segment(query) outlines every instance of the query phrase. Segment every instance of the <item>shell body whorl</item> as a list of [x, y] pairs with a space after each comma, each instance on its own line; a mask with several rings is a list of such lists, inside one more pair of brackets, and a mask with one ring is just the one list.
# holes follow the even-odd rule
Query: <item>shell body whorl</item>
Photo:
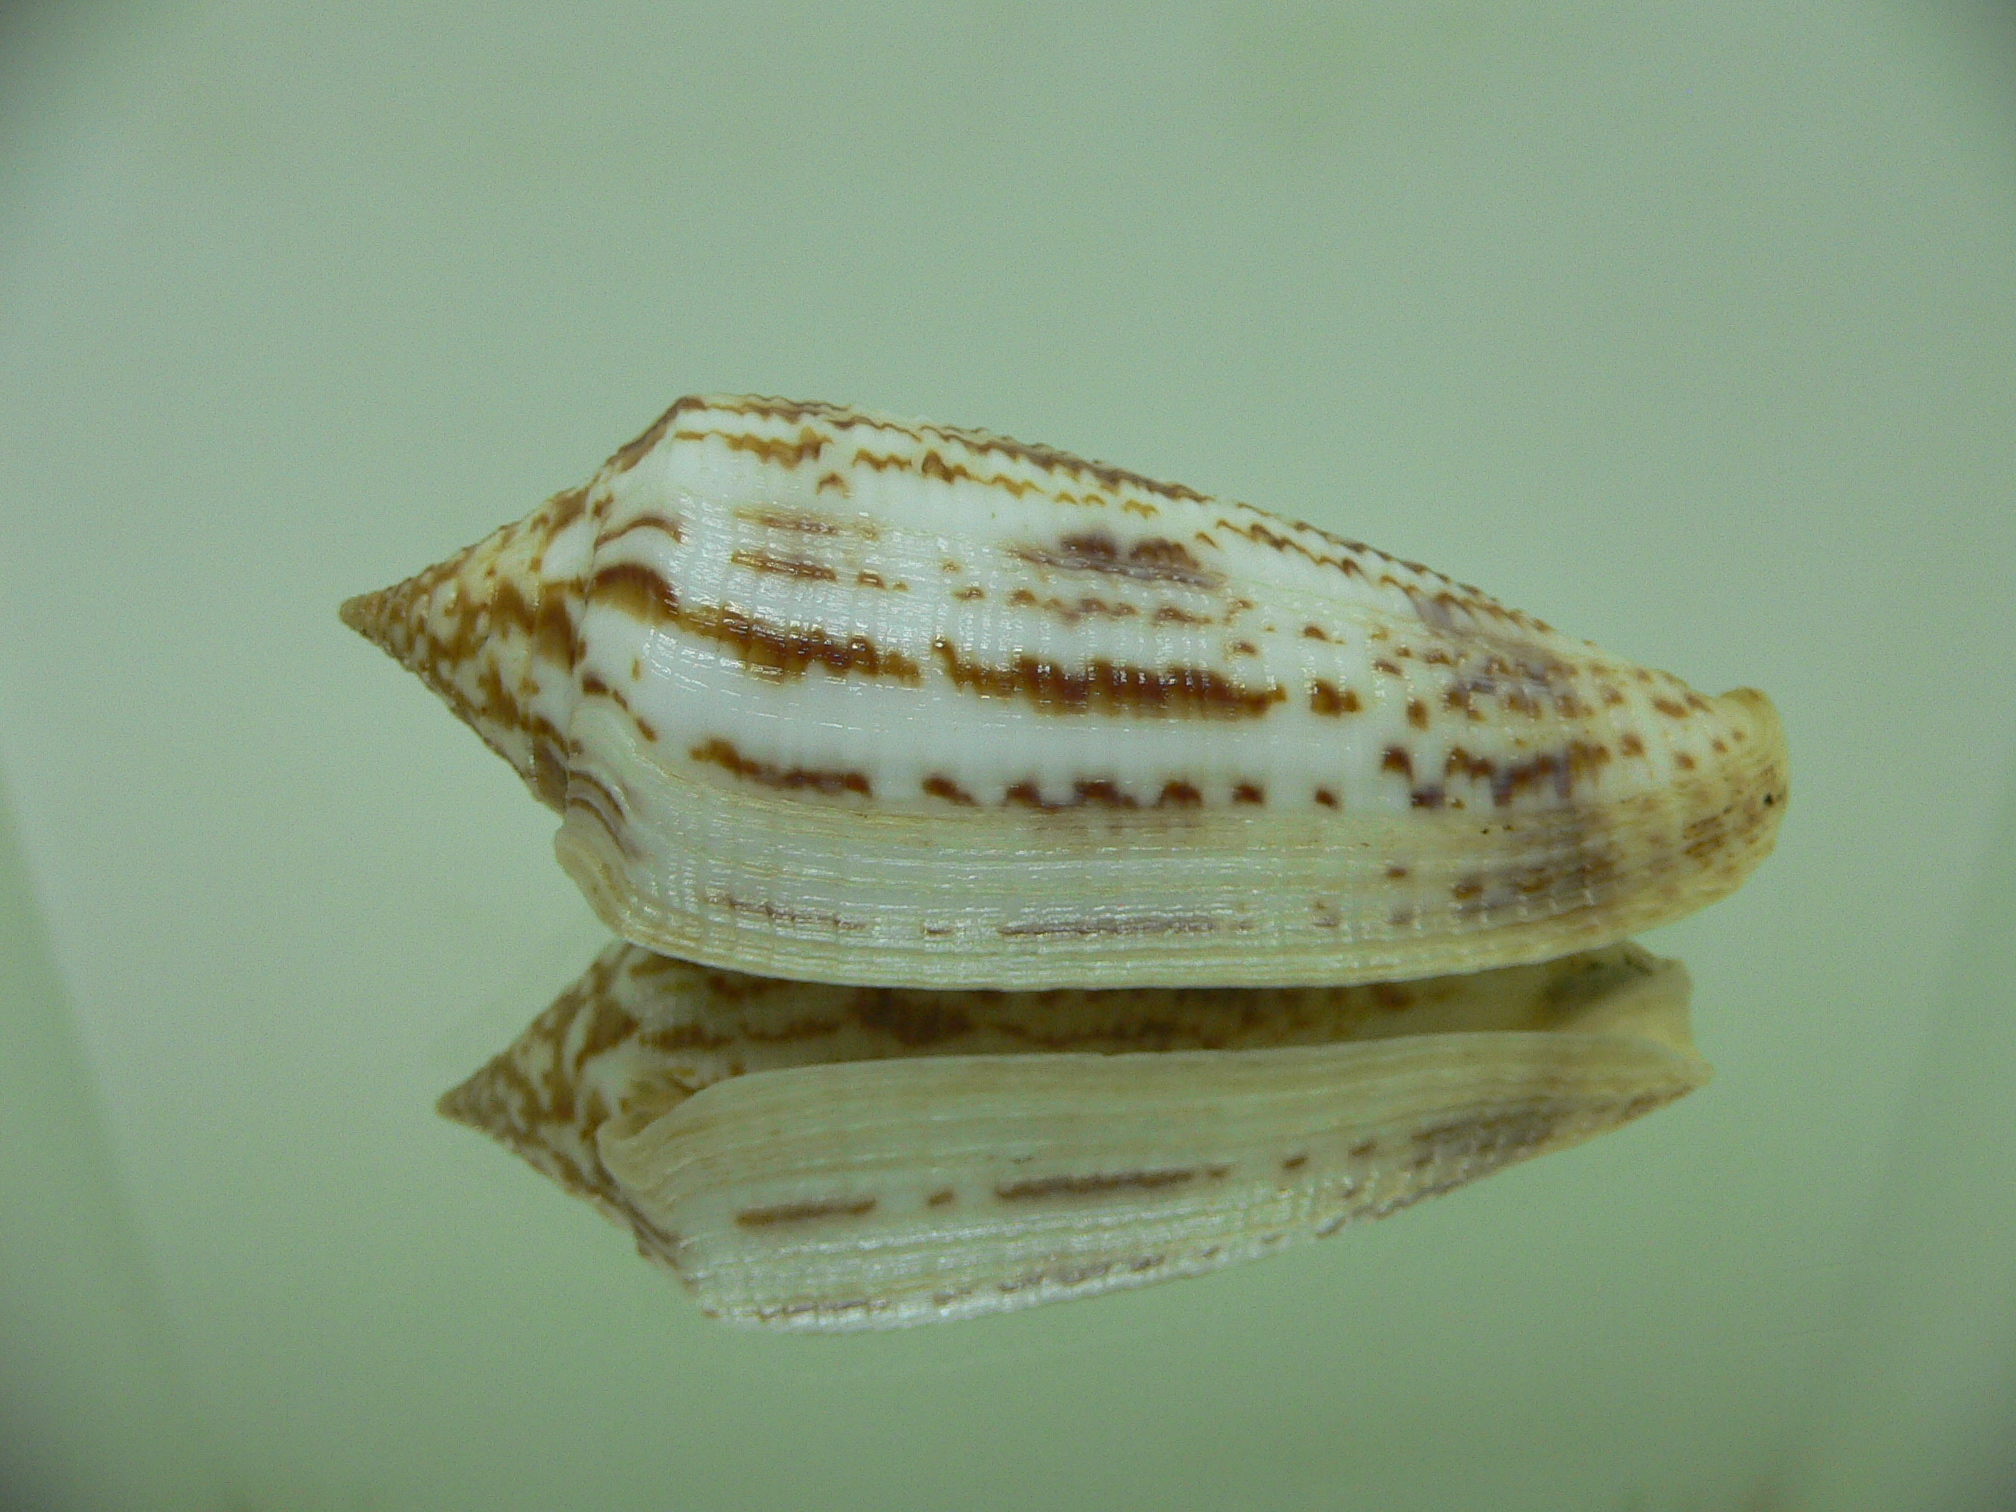
[[1749, 689], [1707, 699], [1671, 677], [1622, 662], [1432, 571], [1259, 511], [1004, 438], [782, 400], [684, 399], [581, 487], [417, 578], [345, 605], [344, 619], [416, 671], [563, 816], [557, 852], [598, 911], [623, 936], [670, 955], [769, 975], [884, 985], [1074, 986], [1341, 983], [1480, 969], [1595, 947], [1686, 913], [1732, 890], [1769, 851], [1786, 799], [1783, 735], [1768, 700]]

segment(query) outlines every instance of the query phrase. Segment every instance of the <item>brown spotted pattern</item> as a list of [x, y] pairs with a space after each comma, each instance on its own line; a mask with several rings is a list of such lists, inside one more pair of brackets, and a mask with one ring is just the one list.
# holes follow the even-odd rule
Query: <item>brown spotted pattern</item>
[[[1445, 576], [1340, 536], [1095, 462], [981, 432], [887, 420], [826, 404], [746, 397], [684, 399], [612, 458], [595, 480], [430, 572], [346, 606], [345, 616], [423, 676], [555, 806], [565, 801], [566, 722], [525, 699], [526, 668], [543, 660], [568, 670], [580, 656], [583, 614], [600, 609], [713, 649], [752, 675], [781, 683], [816, 673], [920, 688], [939, 679], [962, 694], [1060, 715], [1256, 721], [1291, 700], [1321, 718], [1378, 725], [1404, 720], [1407, 739], [1404, 801], [1416, 810], [1572, 802], [1620, 756], [1646, 755], [1646, 736], [1624, 720], [1622, 682], [1635, 675], [1647, 708], [1674, 725], [1710, 712], [1706, 700], [1668, 677], [1561, 653], [1545, 625]], [[999, 544], [1003, 559], [1035, 574], [999, 597], [1064, 629], [1128, 620], [1186, 631], [1233, 625], [1256, 605], [1227, 575], [1227, 543], [1238, 543], [1406, 604], [1415, 615], [1412, 634], [1390, 618], [1374, 623], [1361, 664], [1352, 633], [1311, 619], [1265, 626], [1339, 669], [1282, 682], [1252, 629], [1217, 643], [1214, 657], [1138, 661], [1101, 653], [1054, 654], [939, 632], [925, 646], [884, 639], [832, 599], [804, 598], [787, 614], [682, 588], [657, 554], [628, 551], [643, 538], [698, 552], [694, 520], [652, 505], [630, 519], [613, 506], [615, 488], [648, 456], [714, 446], [780, 476], [817, 473], [813, 503], [751, 497], [725, 509], [739, 532], [724, 554], [728, 566], [810, 592], [909, 588], [868, 553], [885, 543], [879, 516], [826, 495], [856, 496], [850, 474], [903, 475], [1069, 505], [1141, 503], [1132, 528], [1089, 522]], [[556, 579], [537, 548], [588, 508], [595, 514], [594, 552], [579, 580]], [[1318, 808], [1391, 807], [1391, 802], [1341, 779], [1296, 786], [1297, 802]], [[961, 560], [944, 558], [949, 603], [978, 612], [995, 598]], [[603, 678], [595, 692], [613, 695], [655, 741], [653, 717]], [[1682, 744], [1669, 758], [1680, 774], [1698, 770], [1704, 753]], [[1138, 777], [1116, 773], [1115, 791], [1146, 797]], [[1710, 727], [1702, 744], [1728, 751], [1723, 731]], [[971, 794], [974, 783], [948, 771], [946, 781]]]
[[1080, 713], [1141, 714], [1216, 719], [1251, 719], [1260, 717], [1287, 696], [1279, 685], [1248, 686], [1209, 669], [1178, 665], [1155, 668], [1121, 664], [1093, 657], [1081, 669], [1028, 654], [1017, 654], [995, 663], [966, 656], [949, 640], [940, 637], [932, 647], [947, 677], [955, 687], [1023, 704], [1040, 713]]
[[872, 797], [872, 788], [865, 774], [855, 771], [807, 768], [800, 766], [783, 767], [746, 758], [729, 740], [713, 737], [693, 747], [688, 754], [696, 761], [718, 766], [738, 778], [770, 788], [787, 791], [808, 790], [830, 796], [847, 793], [865, 797]]
[[[611, 925], [670, 950], [807, 976], [909, 983], [1344, 980], [1531, 958], [1658, 924], [1722, 895], [1767, 853], [1785, 803], [1782, 735], [1761, 695], [1707, 699], [1674, 678], [1607, 657], [1453, 579], [1340, 536], [1135, 473], [977, 431], [887, 420], [835, 406], [749, 397], [682, 400], [589, 481], [438, 567], [344, 606], [344, 618], [413, 669], [563, 814], [560, 859]], [[1057, 896], [1019, 897], [1009, 867], [1045, 864]], [[965, 912], [940, 914], [930, 899], [948, 881], [961, 887]]]

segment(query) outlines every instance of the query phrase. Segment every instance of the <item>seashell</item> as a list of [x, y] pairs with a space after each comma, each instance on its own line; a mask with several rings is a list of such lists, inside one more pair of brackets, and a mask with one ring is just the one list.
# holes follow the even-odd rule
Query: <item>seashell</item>
[[441, 1112], [490, 1134], [634, 1234], [640, 1252], [680, 1277], [707, 1313], [740, 1323], [819, 1331], [890, 1327], [1004, 1311], [1212, 1270], [1403, 1207], [1508, 1165], [1614, 1128], [1703, 1084], [1709, 1072], [1688, 1041], [1685, 969], [1628, 945], [1464, 976], [1346, 988], [998, 992], [914, 991], [783, 982], [699, 967], [616, 944], [505, 1052], [440, 1101]]
[[918, 988], [1343, 983], [1516, 965], [1604, 944], [1680, 916], [1733, 890], [1770, 850], [1787, 796], [1783, 732], [1765, 696], [1746, 688], [1710, 700], [1672, 677], [1622, 662], [1440, 574], [1313, 528], [1041, 446], [824, 405], [757, 398], [687, 398], [614, 455], [591, 480], [408, 582], [345, 603], [343, 619], [416, 672], [562, 816], [556, 853], [602, 918], [620, 935], [674, 956], [768, 975]]

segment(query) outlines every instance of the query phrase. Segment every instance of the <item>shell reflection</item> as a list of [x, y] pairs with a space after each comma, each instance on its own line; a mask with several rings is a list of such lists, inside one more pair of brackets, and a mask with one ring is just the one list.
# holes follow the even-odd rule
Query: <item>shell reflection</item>
[[1710, 1074], [1688, 1039], [1686, 971], [1628, 944], [1472, 975], [1346, 988], [930, 991], [792, 983], [700, 967], [617, 943], [484, 1069], [440, 1100], [443, 1114], [484, 1131], [634, 1234], [640, 1252], [678, 1275], [707, 1313], [741, 1323], [824, 1331], [889, 1327], [1002, 1311], [1212, 1270], [1385, 1214], [1508, 1165], [1615, 1128], [1702, 1085]]

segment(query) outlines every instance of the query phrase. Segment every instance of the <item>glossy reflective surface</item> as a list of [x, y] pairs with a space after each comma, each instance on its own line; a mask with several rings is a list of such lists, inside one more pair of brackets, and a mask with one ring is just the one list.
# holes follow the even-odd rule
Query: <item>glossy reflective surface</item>
[[[4, 1368], [18, 1430], [106, 1505], [133, 1497], [114, 1464], [192, 1505], [299, 1508], [1357, 1506], [1626, 1509], [1911, 1506], [1990, 1485], [2009, 1426], [2008, 1119], [2009, 770], [2016, 727], [2015, 436], [2016, 138], [1994, 39], [1922, 7], [1858, 6], [1821, 21], [1751, 5], [1628, 21], [1567, 10], [1235, 6], [1152, 12], [604, 8], [595, 14], [200, 5], [24, 17], [0, 71], [0, 762], [19, 840], [5, 1022], [39, 1025], [20, 1085], [94, 1092], [5, 1105], [8, 1202], [101, 1215], [65, 1239], [9, 1240]], [[510, 773], [336, 622], [332, 608], [574, 483], [678, 392], [793, 392], [981, 422], [1272, 506], [1451, 573], [1700, 687], [1763, 686], [1784, 715], [1797, 787], [1777, 852], [1739, 896], [1646, 942], [1687, 962], [1712, 1087], [1615, 1136], [1261, 1267], [967, 1326], [827, 1341], [748, 1337], [704, 1323], [604, 1223], [431, 1112], [434, 1098], [524, 1025], [606, 940], [549, 854], [550, 825]], [[63, 1305], [111, 1342], [24, 1331]]]

